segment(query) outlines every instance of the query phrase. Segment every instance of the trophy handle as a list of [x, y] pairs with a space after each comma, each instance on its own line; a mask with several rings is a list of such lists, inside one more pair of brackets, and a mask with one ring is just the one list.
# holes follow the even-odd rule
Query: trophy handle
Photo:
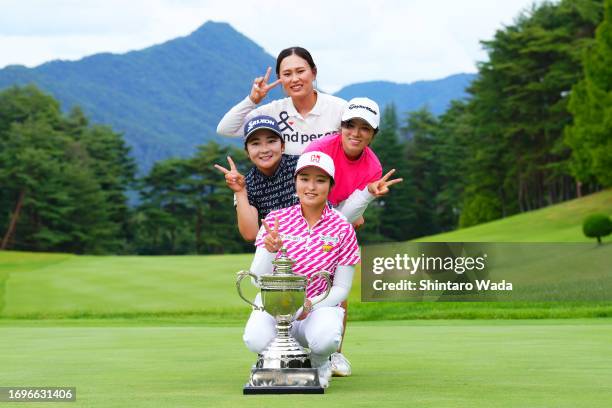
[[330, 273], [326, 271], [320, 271], [310, 276], [310, 277], [307, 283], [308, 286], [312, 280], [315, 276], [319, 275], [324, 279], [326, 280], [327, 284], [327, 289], [324, 296], [319, 300], [311, 304], [313, 306], [325, 299], [328, 296], [332, 286], [331, 278], [330, 277]]
[[244, 297], [241, 290], [241, 282], [245, 277], [249, 276], [253, 278], [257, 281], [258, 279], [257, 275], [256, 275], [249, 271], [244, 271], [244, 270], [237, 273], [236, 287], [239, 295], [244, 301], [253, 306], [254, 309], [263, 311], [265, 309], [262, 307], [258, 306], [249, 300]]

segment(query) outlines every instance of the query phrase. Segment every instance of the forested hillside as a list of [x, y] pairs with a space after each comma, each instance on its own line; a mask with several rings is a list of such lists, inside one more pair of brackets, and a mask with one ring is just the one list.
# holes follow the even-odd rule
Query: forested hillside
[[[140, 172], [147, 172], [156, 161], [172, 157], [187, 157], [196, 151], [198, 145], [212, 140], [224, 145], [236, 144], [236, 140], [222, 137], [216, 134], [216, 125], [228, 109], [246, 96], [255, 77], [263, 75], [268, 66], [274, 67], [275, 59], [254, 42], [225, 23], [208, 22], [189, 35], [147, 48], [122, 54], [96, 54], [77, 61], [52, 61], [33, 68], [10, 66], [0, 70], [0, 89], [16, 85], [34, 84], [57, 99], [66, 113], [78, 105], [93, 121], [110, 125], [124, 136]], [[403, 108], [412, 109], [426, 105], [438, 112], [443, 111], [452, 100], [464, 97], [469, 77], [460, 76], [437, 81], [421, 81], [413, 85], [358, 84], [341, 91], [341, 96], [350, 97], [356, 91], [376, 99], [383, 105], [393, 100]], [[282, 91], [277, 87], [270, 92], [265, 102], [282, 97]]]

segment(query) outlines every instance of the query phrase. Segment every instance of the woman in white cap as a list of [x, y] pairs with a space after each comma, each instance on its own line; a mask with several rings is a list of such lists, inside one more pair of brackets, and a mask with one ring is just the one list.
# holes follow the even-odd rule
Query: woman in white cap
[[[322, 269], [331, 273], [333, 283], [328, 297], [313, 307], [312, 305], [326, 290], [326, 282], [318, 277], [312, 280], [306, 290], [307, 299], [292, 329], [292, 334], [302, 345], [311, 349], [311, 359], [314, 366], [318, 368], [322, 385], [326, 387], [331, 376], [330, 355], [336, 351], [342, 339], [344, 310], [339, 304], [346, 299], [351, 288], [355, 265], [360, 261], [358, 245], [354, 229], [341, 214], [327, 205], [328, 195], [334, 183], [335, 171], [333, 161], [326, 153], [312, 151], [302, 155], [298, 161], [295, 172], [296, 190], [300, 204], [271, 212], [266, 218], [256, 240], [257, 249], [250, 270], [258, 276], [272, 272], [272, 262], [283, 245], [287, 250], [287, 255], [296, 262], [293, 267], [294, 272], [308, 277]], [[275, 319], [266, 312], [254, 310], [246, 325], [243, 339], [250, 350], [259, 354], [276, 335]], [[258, 294], [255, 303], [260, 305], [261, 301]]]
[[[265, 115], [273, 117], [278, 122], [285, 144], [285, 155], [300, 155], [304, 149], [311, 141], [338, 131], [340, 127], [341, 116], [346, 103], [343, 99], [318, 91], [315, 87], [317, 68], [310, 53], [302, 47], [291, 47], [280, 51], [276, 61], [276, 70], [277, 80], [269, 84], [271, 70], [269, 66], [264, 76], [255, 79], [249, 95], [226, 113], [219, 123], [217, 129], [218, 134], [230, 137], [242, 137], [242, 126], [252, 118], [259, 115]], [[260, 105], [270, 90], [282, 83], [282, 88], [288, 97]]]
[[[335, 186], [329, 196], [329, 201], [342, 212], [358, 213], [362, 214], [366, 207], [374, 198], [379, 197], [389, 192], [388, 187], [402, 181], [402, 179], [386, 180], [394, 173], [395, 169], [390, 170], [382, 179], [382, 167], [378, 158], [369, 146], [378, 131], [380, 120], [380, 111], [377, 103], [368, 98], [354, 98], [349, 101], [342, 114], [341, 131], [314, 141], [306, 147], [305, 152], [314, 151], [321, 151], [332, 157], [337, 173]], [[346, 207], [361, 206], [358, 212]]]

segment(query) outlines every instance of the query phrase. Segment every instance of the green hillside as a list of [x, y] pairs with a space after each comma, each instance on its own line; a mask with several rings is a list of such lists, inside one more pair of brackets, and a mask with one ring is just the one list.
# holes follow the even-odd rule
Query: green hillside
[[[582, 232], [582, 222], [586, 216], [595, 213], [603, 213], [612, 216], [612, 188], [604, 191], [538, 210], [516, 215], [502, 219], [468, 228], [421, 238], [415, 241], [446, 242], [586, 242], [595, 240], [586, 238]], [[612, 235], [603, 239], [608, 242], [612, 241]]]

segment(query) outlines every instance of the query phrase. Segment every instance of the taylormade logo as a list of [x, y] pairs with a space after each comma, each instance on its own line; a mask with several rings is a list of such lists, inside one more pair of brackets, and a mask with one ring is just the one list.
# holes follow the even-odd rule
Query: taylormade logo
[[375, 115], [377, 115], [377, 112], [371, 108], [367, 106], [361, 105], [351, 104], [348, 109], [350, 110], [355, 109], [360, 109], [358, 108], [364, 109], [370, 112]]
[[269, 125], [273, 127], [276, 127], [276, 123], [272, 120], [267, 119], [263, 118], [264, 119], [259, 119], [249, 122], [247, 129], [247, 132], [250, 132], [253, 128], [254, 127], [258, 125]]

